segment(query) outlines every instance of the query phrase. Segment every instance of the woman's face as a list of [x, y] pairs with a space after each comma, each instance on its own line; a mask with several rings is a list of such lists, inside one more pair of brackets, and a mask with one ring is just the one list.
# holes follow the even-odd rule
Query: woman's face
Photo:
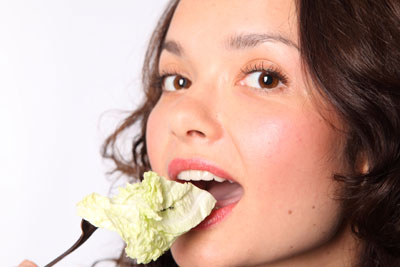
[[[295, 2], [287, 0], [182, 0], [172, 20], [160, 61], [159, 73], [165, 74], [163, 95], [149, 117], [147, 128], [147, 147], [152, 169], [164, 176], [176, 180], [179, 173], [188, 170], [201, 170], [235, 182], [229, 183], [203, 182], [204, 186], [217, 197], [219, 209], [202, 226], [179, 237], [172, 247], [173, 256], [180, 266], [296, 266], [332, 266], [338, 259], [343, 267], [344, 244], [349, 243], [348, 229], [341, 226], [340, 204], [333, 199], [337, 186], [332, 179], [333, 174], [343, 170], [341, 138], [321, 116], [310, 95], [314, 89], [307, 87], [300, 63]], [[195, 179], [196, 173], [186, 172], [189, 178]]]

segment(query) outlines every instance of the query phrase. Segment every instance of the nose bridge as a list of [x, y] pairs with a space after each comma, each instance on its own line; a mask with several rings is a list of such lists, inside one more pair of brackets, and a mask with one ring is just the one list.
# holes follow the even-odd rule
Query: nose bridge
[[170, 111], [171, 113], [169, 125], [171, 133], [180, 139], [186, 142], [190, 141], [191, 142], [197, 141], [204, 142], [212, 142], [218, 139], [222, 134], [222, 129], [217, 110], [218, 110], [218, 99], [216, 91], [212, 89], [211, 85], [198, 85], [198, 86], [190, 88], [182, 93], [183, 94], [175, 99]]

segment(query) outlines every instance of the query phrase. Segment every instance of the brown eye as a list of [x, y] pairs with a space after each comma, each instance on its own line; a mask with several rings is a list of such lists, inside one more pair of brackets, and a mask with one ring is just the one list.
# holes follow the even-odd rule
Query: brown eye
[[279, 83], [279, 79], [271, 74], [267, 72], [263, 71], [259, 76], [258, 82], [261, 88], [275, 88]]
[[191, 85], [192, 84], [190, 80], [180, 75], [168, 75], [170, 76], [166, 76], [163, 81], [163, 89], [167, 91], [174, 91], [184, 89], [188, 89]]
[[246, 75], [246, 76], [241, 82], [241, 84], [254, 88], [263, 89], [272, 89], [277, 87], [281, 84], [282, 84], [281, 78], [273, 72], [265, 71], [255, 71]]

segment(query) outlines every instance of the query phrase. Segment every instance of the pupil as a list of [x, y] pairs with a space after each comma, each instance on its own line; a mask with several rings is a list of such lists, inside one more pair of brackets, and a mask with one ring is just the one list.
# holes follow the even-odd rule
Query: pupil
[[273, 82], [273, 77], [272, 77], [269, 75], [264, 75], [263, 78], [263, 83], [266, 85], [271, 85]]
[[186, 89], [190, 87], [191, 85], [191, 84], [190, 80], [189, 80], [184, 77], [180, 76], [176, 76], [173, 81], [173, 85], [175, 89], [179, 90], [182, 89]]
[[184, 78], [180, 78], [178, 81], [178, 85], [181, 87], [185, 87], [186, 83], [186, 80]]

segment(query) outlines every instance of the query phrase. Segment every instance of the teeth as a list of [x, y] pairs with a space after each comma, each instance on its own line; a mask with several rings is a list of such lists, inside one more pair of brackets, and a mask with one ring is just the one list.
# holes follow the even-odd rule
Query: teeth
[[[218, 182], [223, 182], [227, 180], [206, 171], [194, 170], [186, 170], [188, 171], [184, 171], [178, 174], [177, 178], [180, 180], [191, 181], [210, 181], [214, 180]], [[233, 181], [228, 181], [231, 182]]]

